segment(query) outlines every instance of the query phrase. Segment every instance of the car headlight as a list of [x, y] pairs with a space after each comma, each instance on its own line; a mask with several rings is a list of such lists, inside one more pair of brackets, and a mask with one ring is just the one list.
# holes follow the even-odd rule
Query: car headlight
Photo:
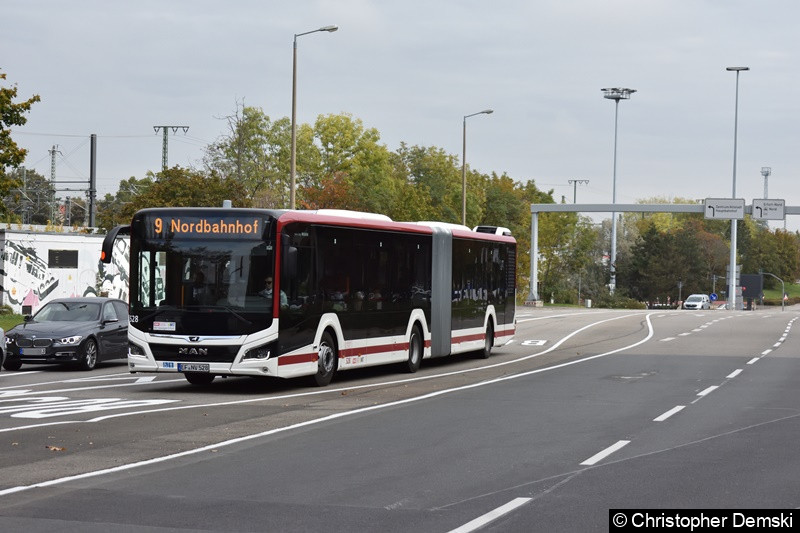
[[63, 345], [75, 345], [79, 343], [84, 336], [77, 335], [73, 335], [75, 336], [64, 337], [56, 340], [56, 343]]

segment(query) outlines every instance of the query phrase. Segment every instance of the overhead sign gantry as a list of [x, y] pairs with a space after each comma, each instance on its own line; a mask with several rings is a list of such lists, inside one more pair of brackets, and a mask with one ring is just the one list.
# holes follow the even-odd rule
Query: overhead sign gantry
[[743, 219], [745, 214], [751, 215], [756, 220], [784, 220], [786, 215], [800, 215], [800, 206], [785, 206], [785, 200], [755, 199], [752, 205], [745, 205], [745, 199], [718, 199], [708, 198], [701, 204], [530, 204], [532, 214], [530, 284], [528, 297], [526, 303], [539, 302], [538, 285], [538, 214], [546, 212], [563, 212], [590, 213], [594, 212], [617, 213], [628, 212], [651, 213], [702, 213], [706, 218], [719, 219]]

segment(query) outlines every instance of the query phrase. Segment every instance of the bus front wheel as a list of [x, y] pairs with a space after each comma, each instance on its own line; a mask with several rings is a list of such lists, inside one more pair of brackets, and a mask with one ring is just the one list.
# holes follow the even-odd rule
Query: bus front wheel
[[314, 380], [317, 386], [325, 386], [330, 383], [336, 371], [337, 367], [338, 357], [335, 343], [329, 332], [325, 331], [322, 336], [318, 351], [318, 367], [317, 372], [314, 376]]

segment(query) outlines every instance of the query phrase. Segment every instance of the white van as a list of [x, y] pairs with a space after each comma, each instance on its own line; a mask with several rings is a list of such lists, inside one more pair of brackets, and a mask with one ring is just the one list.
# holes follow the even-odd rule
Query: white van
[[702, 310], [706, 309], [710, 309], [710, 300], [708, 295], [702, 294], [692, 294], [684, 301], [683, 306], [684, 309]]

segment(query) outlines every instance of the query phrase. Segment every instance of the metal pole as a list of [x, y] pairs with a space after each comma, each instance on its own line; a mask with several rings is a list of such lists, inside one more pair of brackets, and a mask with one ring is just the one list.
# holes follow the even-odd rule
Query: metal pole
[[297, 74], [297, 37], [318, 32], [334, 32], [338, 30], [338, 26], [333, 25], [323, 27], [310, 31], [298, 34], [294, 34], [293, 43], [292, 93], [291, 130], [290, 180], [290, 209], [295, 209], [296, 171], [296, 96]]
[[764, 193], [763, 197], [764, 199], [768, 199], [768, 179], [771, 173], [771, 167], [762, 167], [761, 172], [761, 173], [764, 178]]
[[[620, 99], [628, 99], [637, 90], [628, 88], [605, 88], [600, 90], [604, 92], [604, 98], [614, 100], [615, 104], [614, 152], [613, 174], [612, 195], [612, 204], [616, 204], [616, 185], [617, 163], [618, 120], [618, 108]], [[616, 285], [616, 256], [617, 212], [612, 212], [612, 231], [611, 246], [610, 269], [610, 276], [609, 291], [614, 293]]]
[[[728, 284], [728, 299], [731, 311], [736, 309], [736, 267], [737, 245], [737, 219], [731, 219], [731, 236], [730, 255], [729, 262], [730, 268]], [[749, 70], [749, 67], [729, 67], [725, 70], [736, 72], [735, 109], [734, 134], [733, 166], [732, 179], [732, 198], [736, 198], [737, 145], [738, 141], [738, 108], [739, 86], [739, 75], [742, 70]]]
[[462, 152], [462, 220], [462, 224], [466, 226], [466, 120], [467, 116], [463, 116]]
[[466, 119], [470, 117], [482, 114], [493, 114], [493, 109], [487, 109], [482, 111], [464, 116], [463, 118], [462, 153], [462, 224], [466, 226], [466, 188], [467, 184], [466, 179]]
[[[613, 293], [616, 287], [616, 257], [617, 223], [616, 212], [612, 212], [612, 219], [611, 251], [610, 262], [610, 291]], [[616, 186], [617, 164], [617, 151], [618, 129], [618, 111], [619, 99], [615, 99], [615, 117], [614, 140], [613, 176], [612, 189], [612, 204], [616, 204]]]
[[531, 247], [530, 254], [530, 287], [528, 301], [533, 302], [539, 300], [538, 289], [538, 222], [539, 212], [532, 212], [532, 219]]
[[95, 226], [96, 195], [97, 191], [96, 186], [97, 180], [96, 171], [97, 138], [96, 134], [91, 134], [90, 139], [90, 175], [88, 197], [87, 213], [85, 213], [85, 226], [91, 227]]
[[577, 203], [576, 202], [576, 195], [577, 185], [580, 184], [587, 184], [591, 181], [587, 179], [569, 179], [567, 184], [573, 185], [574, 190], [573, 191], [573, 204]]
[[292, 81], [292, 98], [291, 121], [291, 147], [290, 170], [290, 203], [289, 208], [295, 210], [296, 167], [296, 90], [297, 68], [297, 36], [295, 34], [293, 44], [293, 58]]

